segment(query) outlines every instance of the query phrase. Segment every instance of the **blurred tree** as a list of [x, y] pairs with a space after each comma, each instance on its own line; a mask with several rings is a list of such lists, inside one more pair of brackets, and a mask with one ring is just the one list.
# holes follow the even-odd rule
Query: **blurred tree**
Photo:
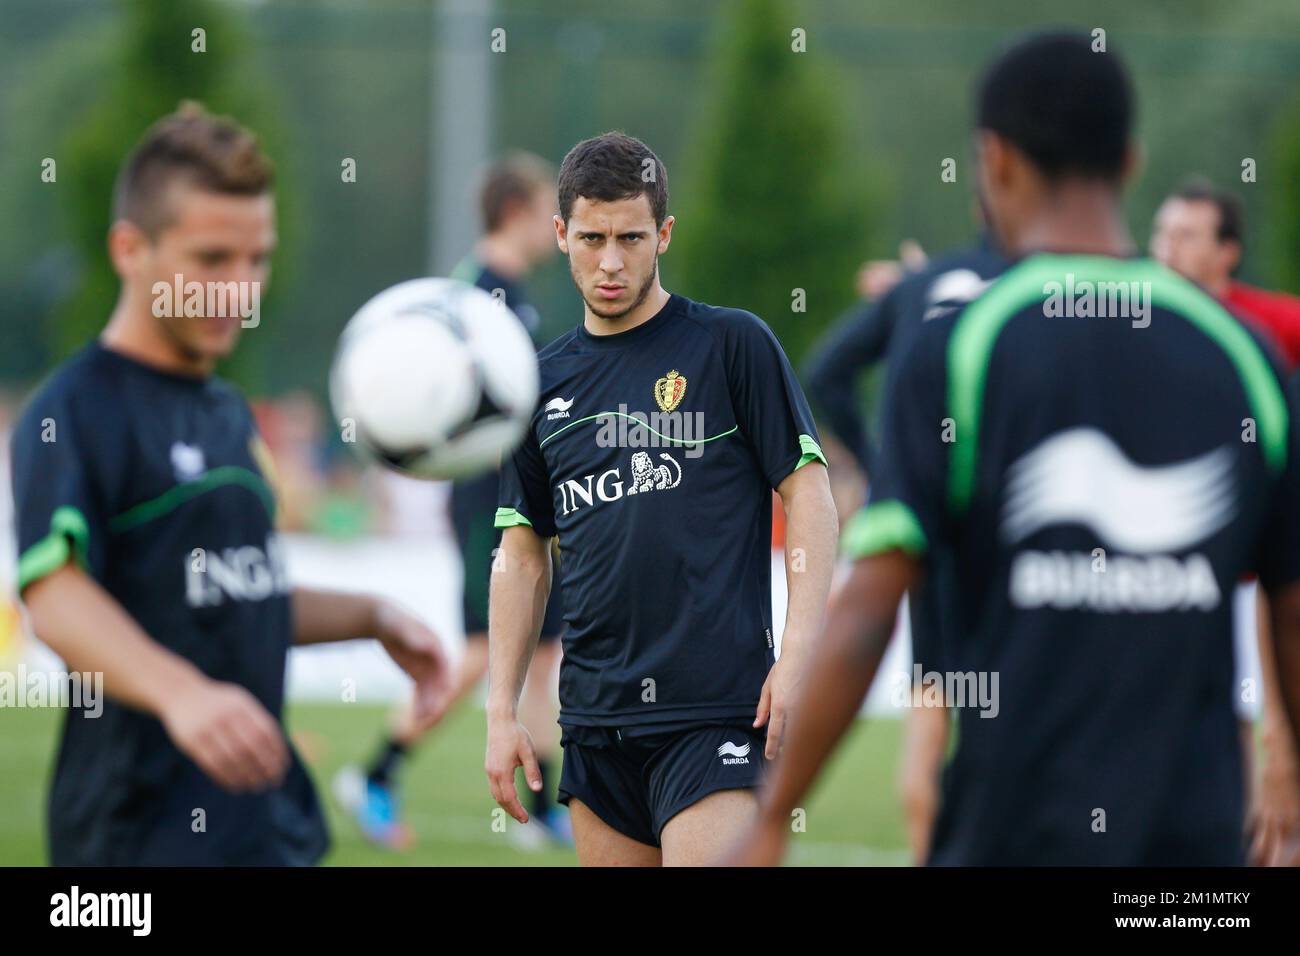
[[63, 178], [47, 184], [39, 179], [47, 158], [62, 160], [61, 144], [66, 141], [70, 117], [80, 116], [94, 99], [93, 89], [99, 77], [108, 75], [112, 33], [101, 18], [43, 44], [31, 41], [22, 51], [0, 49], [0, 59], [24, 82], [0, 82], [7, 94], [0, 122], [7, 146], [0, 150], [0, 180], [12, 187], [0, 192], [0, 220], [23, 226], [0, 230], [0, 378], [27, 384], [47, 367], [51, 312], [70, 295], [70, 285], [78, 271], [77, 258], [61, 224]]
[[[202, 0], [176, 4], [173, 0], [120, 0], [122, 12], [113, 80], [73, 128], [65, 147], [58, 177], [69, 185], [64, 192], [69, 230], [79, 258], [79, 279], [74, 295], [55, 313], [51, 346], [56, 355], [63, 356], [98, 334], [117, 298], [118, 281], [106, 254], [106, 236], [111, 223], [112, 188], [121, 163], [151, 124], [175, 110], [182, 99], [200, 100], [211, 113], [230, 115], [255, 131], [273, 159], [280, 151], [274, 148], [278, 124], [267, 121], [266, 93], [254, 88], [255, 72], [248, 67], [248, 41], [229, 5]], [[249, 348], [254, 337], [265, 339], [275, 314], [263, 298], [262, 324], [255, 330], [246, 330], [242, 346], [222, 369], [248, 387], [259, 383], [270, 360], [266, 349]], [[291, 247], [298, 231], [286, 212], [284, 175], [277, 175], [280, 246], [275, 263], [294, 261]], [[278, 272], [277, 285], [285, 278]]]
[[814, 31], [801, 39], [800, 20], [784, 0], [736, 0], [722, 21], [711, 102], [700, 123], [686, 188], [675, 188], [684, 212], [667, 264], [681, 279], [668, 284], [695, 299], [754, 311], [772, 327], [795, 362], [836, 314], [852, 302], [854, 270], [864, 257], [869, 231], [866, 212], [869, 189], [863, 163], [848, 164], [833, 78], [815, 52], [799, 52], [801, 40], [814, 51], [820, 38]]

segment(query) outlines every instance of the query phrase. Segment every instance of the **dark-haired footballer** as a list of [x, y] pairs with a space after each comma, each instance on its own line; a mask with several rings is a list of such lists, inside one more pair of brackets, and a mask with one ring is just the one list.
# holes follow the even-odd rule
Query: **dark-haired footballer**
[[[515, 791], [515, 768], [523, 765], [530, 788], [541, 786], [532, 744], [516, 715], [517, 701], [542, 619], [552, 570], [547, 542], [558, 535], [566, 627], [560, 685], [563, 760], [559, 792], [570, 808], [579, 861], [585, 865], [704, 864], [753, 819], [762, 767], [778, 751], [809, 636], [819, 627], [834, 561], [837, 524], [824, 463], [811, 416], [789, 363], [770, 330], [750, 312], [704, 305], [662, 289], [657, 258], [668, 249], [672, 228], [664, 166], [644, 142], [613, 132], [575, 145], [561, 164], [556, 236], [585, 304], [583, 322], [540, 352], [542, 402], [521, 447], [504, 466], [497, 523], [502, 529], [503, 571], [493, 575], [490, 614], [487, 772], [494, 798], [517, 819], [527, 819]], [[787, 514], [788, 610], [780, 659], [774, 663], [770, 581], [771, 490], [781, 495]]]
[[75, 671], [102, 673], [106, 700], [100, 717], [75, 707], [66, 714], [48, 806], [49, 858], [54, 865], [297, 865], [318, 862], [329, 842], [315, 792], [282, 726], [286, 655], [292, 645], [374, 636], [415, 680], [421, 710], [436, 710], [450, 683], [437, 638], [413, 617], [376, 598], [293, 587], [275, 530], [275, 498], [265, 470], [268, 457], [243, 396], [211, 373], [237, 342], [245, 316], [229, 300], [198, 315], [175, 315], [154, 293], [179, 281], [251, 291], [267, 279], [275, 235], [271, 166], [248, 131], [189, 103], [150, 129], [120, 172], [107, 248], [122, 287], [104, 332], [54, 373], [29, 402], [12, 437], [13, 481], [19, 550], [19, 587], [36, 634]]
[[[1241, 573], [1254, 569], [1271, 598], [1279, 675], [1293, 730], [1300, 720], [1300, 413], [1268, 351], [1212, 297], [1154, 261], [1136, 259], [1121, 209], [1122, 187], [1133, 165], [1130, 80], [1115, 52], [1094, 53], [1087, 35], [1053, 33], [1024, 39], [995, 61], [980, 84], [976, 136], [981, 194], [1000, 244], [1018, 260], [984, 295], [957, 313], [926, 322], [902, 360], [886, 406], [881, 462], [868, 504], [845, 532], [855, 564], [827, 619], [800, 697], [787, 745], [763, 794], [759, 821], [731, 853], [731, 862], [776, 863], [787, 839], [789, 816], [855, 715], [885, 649], [900, 596], [941, 560], [956, 570], [940, 580], [956, 619], [945, 631], [944, 664], [957, 675], [999, 677], [996, 707], [958, 707], [957, 748], [944, 772], [942, 801], [928, 862], [943, 865], [1234, 865], [1244, 861], [1241, 757], [1234, 709], [1232, 595]], [[1258, 426], [1244, 441], [1243, 418]]]

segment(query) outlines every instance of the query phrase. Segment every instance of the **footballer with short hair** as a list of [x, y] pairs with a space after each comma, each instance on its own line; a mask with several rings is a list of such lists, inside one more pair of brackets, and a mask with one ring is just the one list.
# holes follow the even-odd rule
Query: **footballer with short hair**
[[[608, 133], [574, 145], [561, 164], [555, 234], [585, 307], [581, 322], [539, 353], [542, 402], [519, 449], [504, 463], [496, 525], [502, 528], [502, 572], [494, 575], [490, 599], [487, 773], [494, 798], [518, 820], [527, 820], [515, 789], [515, 769], [522, 765], [530, 788], [541, 786], [533, 745], [517, 716], [517, 701], [538, 635], [553, 572], [548, 542], [557, 537], [566, 626], [560, 682], [563, 763], [558, 791], [570, 809], [579, 860], [584, 865], [676, 865], [706, 863], [753, 818], [763, 765], [777, 752], [809, 639], [819, 628], [834, 562], [837, 522], [815, 425], [791, 366], [770, 329], [752, 313], [698, 303], [663, 289], [658, 264], [674, 228], [664, 165], [643, 142], [621, 133]], [[788, 606], [781, 656], [774, 664], [770, 578], [772, 489], [786, 507]], [[627, 441], [607, 441], [608, 425], [621, 423]], [[673, 428], [686, 416], [702, 423], [703, 432]]]
[[49, 858], [54, 865], [291, 865], [316, 863], [329, 841], [313, 786], [285, 733], [283, 714], [286, 657], [290, 646], [375, 636], [416, 682], [421, 710], [435, 710], [448, 689], [447, 666], [435, 634], [407, 613], [380, 599], [292, 586], [275, 528], [276, 498], [266, 470], [269, 458], [244, 397], [212, 373], [241, 336], [240, 315], [185, 315], [154, 308], [156, 283], [265, 283], [276, 240], [271, 166], [251, 132], [188, 102], [150, 128], [123, 165], [117, 184], [107, 248], [122, 287], [103, 332], [57, 370], [30, 400], [12, 437], [13, 486], [19, 551], [19, 588], [36, 634], [74, 670], [102, 673], [106, 701], [98, 719], [75, 707], [66, 712], [48, 806]]

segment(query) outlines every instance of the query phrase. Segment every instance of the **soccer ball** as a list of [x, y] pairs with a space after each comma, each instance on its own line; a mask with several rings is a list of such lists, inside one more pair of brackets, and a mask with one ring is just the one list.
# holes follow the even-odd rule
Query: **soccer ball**
[[428, 479], [464, 478], [497, 467], [501, 458], [519, 443], [538, 400], [538, 371], [535, 350], [521, 322], [503, 302], [475, 286], [442, 277], [405, 281], [374, 296], [350, 319], [339, 340], [330, 376], [331, 403], [344, 438], [367, 456], [408, 475]]

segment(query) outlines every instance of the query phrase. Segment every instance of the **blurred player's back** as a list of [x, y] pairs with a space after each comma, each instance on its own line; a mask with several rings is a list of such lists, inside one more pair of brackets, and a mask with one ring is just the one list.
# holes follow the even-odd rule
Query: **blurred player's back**
[[[934, 861], [1059, 859], [1120, 863], [1229, 861], [1241, 851], [1241, 775], [1232, 698], [1231, 594], [1240, 574], [1258, 567], [1259, 547], [1288, 526], [1273, 497], [1287, 459], [1288, 416], [1281, 381], [1261, 347], [1222, 307], [1184, 280], [1153, 263], [1100, 256], [1038, 255], [1025, 260], [967, 311], [927, 328], [905, 368], [894, 400], [911, 405], [913, 426], [893, 427], [886, 437], [904, 448], [896, 471], [881, 478], [886, 489], [903, 487], [922, 528], [953, 522], [942, 546], [960, 569], [948, 592], [961, 639], [950, 643], [945, 663], [955, 674], [971, 676], [960, 713], [959, 747], [944, 782], [949, 796], [936, 828]], [[1093, 317], [1077, 314], [1091, 292], [1067, 299], [1068, 289], [1127, 289], [1130, 308]], [[949, 417], [955, 433], [947, 448], [932, 439], [933, 424]], [[1059, 288], [1069, 313], [1056, 316], [1051, 290]]]
[[[963, 311], [926, 322], [900, 361], [887, 401], [883, 453], [869, 505], [847, 532], [849, 551], [862, 559], [849, 582], [864, 633], [879, 641], [884, 622], [875, 608], [937, 568], [953, 569], [938, 580], [954, 626], [944, 648], [943, 701], [959, 711], [958, 748], [948, 768], [929, 862], [944, 864], [1233, 864], [1242, 862], [1242, 770], [1233, 706], [1232, 593], [1239, 576], [1253, 570], [1274, 594], [1300, 577], [1295, 431], [1280, 372], [1251, 332], [1195, 285], [1152, 261], [1135, 259], [1120, 208], [1121, 186], [1134, 165], [1129, 129], [1133, 108], [1127, 75], [1112, 53], [1095, 52], [1084, 35], [1030, 37], [996, 61], [982, 83], [977, 130], [982, 196], [1002, 246], [1023, 259]], [[859, 676], [835, 659], [821, 670], [852, 687]], [[848, 614], [833, 614], [825, 643], [838, 645]], [[825, 693], [825, 676], [809, 676], [809, 700]]]

